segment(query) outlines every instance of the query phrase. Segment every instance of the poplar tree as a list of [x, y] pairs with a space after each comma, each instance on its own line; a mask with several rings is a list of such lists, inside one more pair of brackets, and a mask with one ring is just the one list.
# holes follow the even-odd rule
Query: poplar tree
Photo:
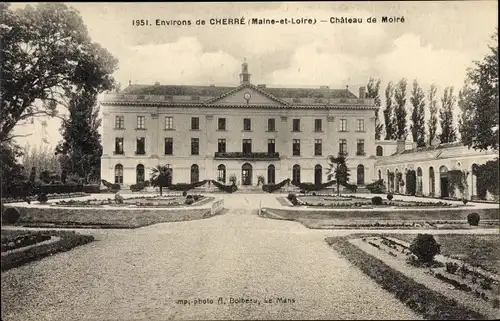
[[455, 106], [456, 98], [453, 94], [453, 87], [446, 87], [444, 91], [443, 96], [441, 100], [442, 107], [439, 112], [440, 120], [441, 131], [440, 138], [441, 143], [449, 143], [453, 142], [457, 139], [455, 127], [453, 123], [453, 111]]
[[393, 109], [394, 87], [392, 82], [389, 82], [386, 88], [385, 93], [386, 102], [386, 106], [383, 113], [384, 113], [385, 131], [385, 140], [390, 140], [395, 139], [395, 129], [393, 115]]
[[367, 96], [366, 98], [374, 99], [374, 103], [377, 108], [375, 112], [375, 137], [376, 141], [381, 139], [381, 134], [384, 126], [380, 123], [379, 116], [379, 112], [381, 105], [381, 101], [379, 93], [381, 80], [379, 78], [376, 82], [373, 78], [370, 78], [367, 87]]
[[437, 138], [437, 123], [438, 125], [437, 112], [438, 112], [436, 96], [437, 96], [437, 89], [435, 84], [432, 84], [429, 90], [428, 96], [430, 117], [428, 121], [429, 135], [429, 144], [431, 144], [434, 139]]
[[394, 97], [396, 105], [395, 112], [395, 124], [396, 130], [395, 137], [396, 139], [405, 140], [407, 135], [406, 120], [407, 113], [406, 108], [406, 95], [407, 81], [404, 77], [398, 83], [395, 90]]
[[413, 83], [412, 91], [412, 95], [410, 101], [413, 107], [411, 117], [412, 122], [411, 126], [411, 130], [413, 141], [417, 143], [417, 147], [421, 147], [425, 146], [425, 110], [424, 112], [425, 104], [425, 95], [422, 89], [419, 85], [417, 80], [415, 79]]

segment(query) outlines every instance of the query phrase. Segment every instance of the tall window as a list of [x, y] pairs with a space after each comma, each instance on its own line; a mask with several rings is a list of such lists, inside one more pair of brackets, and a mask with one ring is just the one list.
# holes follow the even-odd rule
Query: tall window
[[275, 140], [273, 139], [268, 139], [268, 153], [275, 153]]
[[218, 130], [226, 130], [226, 118], [218, 118]]
[[268, 127], [267, 125], [268, 129], [266, 129], [270, 132], [274, 132], [275, 130], [275, 119], [273, 118], [269, 118], [268, 121]]
[[145, 153], [145, 138], [143, 137], [139, 138], [137, 138], [136, 143], [136, 154], [139, 155], [144, 155]]
[[192, 117], [191, 120], [191, 130], [199, 130], [199, 117]]
[[347, 154], [347, 140], [345, 139], [340, 139], [339, 144], [339, 153], [342, 154]]
[[168, 130], [172, 130], [173, 128], [173, 117], [169, 116], [165, 117], [165, 129]]
[[145, 116], [137, 116], [137, 129], [145, 129]]
[[293, 156], [300, 156], [300, 140], [298, 139], [293, 139], [293, 143], [292, 147], [293, 151]]
[[347, 131], [347, 119], [340, 119], [340, 131]]
[[191, 138], [191, 155], [199, 155], [199, 138]]
[[123, 141], [125, 140], [122, 137], [118, 138], [119, 137], [115, 138], [115, 154], [124, 154]]
[[124, 116], [116, 116], [115, 121], [115, 129], [124, 129]]
[[225, 165], [221, 164], [217, 167], [218, 174], [217, 177], [217, 181], [224, 183], [226, 182], [226, 169]]
[[243, 130], [248, 131], [252, 130], [251, 129], [251, 119], [249, 118], [244, 118], [243, 121]]
[[294, 181], [298, 183], [300, 183], [300, 166], [297, 164], [293, 166], [292, 171], [292, 181]]
[[275, 166], [273, 165], [269, 165], [267, 171], [267, 184], [275, 184]]
[[123, 184], [123, 165], [119, 164], [118, 163], [115, 167], [115, 184]]
[[314, 124], [315, 133], [316, 132], [321, 132], [322, 130], [322, 119], [315, 119]]
[[357, 131], [361, 132], [365, 131], [364, 124], [364, 119], [357, 119]]
[[314, 154], [316, 156], [321, 156], [322, 154], [322, 140], [320, 139], [315, 139]]
[[252, 151], [252, 140], [250, 139], [243, 139], [242, 144], [242, 152], [246, 154], [251, 153]]
[[376, 156], [383, 156], [383, 147], [381, 146], [377, 146], [376, 149]]
[[199, 181], [199, 166], [195, 164], [194, 163], [191, 167], [191, 183], [194, 183]]
[[300, 119], [293, 119], [292, 127], [292, 131], [296, 132], [300, 131]]
[[358, 139], [357, 142], [357, 155], [361, 155], [361, 156], [365, 155], [364, 146], [364, 139]]
[[164, 154], [167, 155], [172, 155], [173, 153], [173, 138], [167, 137], [166, 139], [165, 137], [165, 141]]
[[140, 164], [136, 166], [136, 183], [144, 183], [145, 179], [145, 170], [144, 165]]
[[218, 152], [221, 153], [225, 153], [226, 151], [226, 139], [218, 139]]

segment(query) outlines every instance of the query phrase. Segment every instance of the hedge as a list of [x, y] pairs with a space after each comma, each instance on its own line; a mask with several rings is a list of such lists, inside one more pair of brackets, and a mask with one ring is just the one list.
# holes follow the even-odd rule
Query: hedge
[[290, 179], [286, 179], [281, 182], [277, 184], [266, 184], [262, 185], [262, 190], [269, 193], [273, 193], [275, 191], [280, 189], [286, 185], [286, 184], [290, 183]]
[[371, 193], [377, 193], [375, 194], [385, 193], [386, 188], [385, 187], [383, 178], [378, 180], [365, 186], [370, 192]]
[[204, 181], [200, 181], [192, 183], [184, 183], [172, 184], [166, 187], [168, 188], [168, 189], [176, 191], [187, 191], [195, 188], [200, 187], [204, 185], [210, 181], [208, 180], [202, 180]]
[[335, 180], [331, 180], [331, 181], [321, 184], [306, 183], [302, 183], [294, 181], [292, 181], [292, 183], [293, 185], [298, 187], [302, 190], [309, 191], [318, 191], [326, 188], [335, 184], [336, 184], [336, 181]]
[[236, 191], [238, 189], [236, 185], [224, 185], [214, 180], [209, 181], [215, 186], [219, 188], [221, 190], [228, 193], [232, 193]]

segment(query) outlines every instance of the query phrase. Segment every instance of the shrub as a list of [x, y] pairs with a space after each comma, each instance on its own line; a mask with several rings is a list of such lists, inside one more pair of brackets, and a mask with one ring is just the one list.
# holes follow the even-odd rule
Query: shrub
[[41, 203], [41, 204], [45, 204], [48, 200], [48, 198], [46, 194], [45, 193], [41, 193], [41, 195], [40, 193], [37, 199], [37, 201]]
[[482, 289], [487, 290], [491, 289], [492, 280], [489, 278], [487, 277], [482, 279], [481, 278], [480, 285]]
[[306, 194], [306, 192], [303, 188], [302, 190], [300, 190], [301, 195], [302, 194]]
[[185, 203], [185, 204], [190, 205], [194, 203], [194, 199], [192, 198], [186, 198]]
[[20, 212], [15, 208], [6, 208], [3, 213], [2, 216], [2, 222], [8, 224], [12, 224], [16, 223], [20, 216]]
[[375, 196], [371, 198], [372, 205], [382, 205], [383, 202], [382, 197], [378, 196]]
[[387, 198], [390, 202], [392, 200], [394, 196], [392, 196], [394, 195], [390, 193], [388, 195], [387, 193]]
[[82, 192], [87, 193], [93, 194], [98, 193], [100, 193], [100, 184], [90, 184], [88, 185], [83, 185], [82, 190]]
[[287, 179], [277, 184], [266, 184], [262, 185], [262, 190], [266, 192], [271, 193], [275, 191], [280, 189], [286, 185], [289, 184], [290, 180], [288, 179]]
[[468, 200], [464, 198], [463, 197], [462, 201], [465, 206], [468, 202]]
[[123, 204], [124, 202], [124, 201], [123, 197], [119, 194], [115, 194], [115, 200], [116, 204]]
[[291, 193], [289, 193], [287, 199], [294, 205], [298, 205], [298, 201], [295, 194]]
[[200, 199], [200, 195], [194, 195], [193, 198], [195, 202], [199, 200]]
[[473, 226], [477, 226], [479, 225], [480, 217], [478, 213], [470, 213], [472, 214], [468, 214], [467, 219], [469, 225]]
[[188, 195], [187, 194], [186, 199], [193, 199], [193, 195]]
[[446, 270], [448, 273], [455, 274], [457, 271], [459, 267], [457, 266], [459, 265], [453, 262], [446, 262]]
[[294, 186], [298, 187], [302, 190], [307, 191], [305, 192], [313, 191], [317, 191], [322, 190], [336, 184], [336, 180], [332, 180], [325, 183], [320, 184], [306, 183], [299, 182], [295, 181], [291, 181], [291, 182]]
[[440, 253], [440, 244], [437, 243], [433, 235], [427, 234], [418, 234], [416, 238], [412, 242], [409, 248], [412, 253], [417, 256], [420, 261], [425, 263], [429, 263], [433, 261], [434, 256]]
[[370, 184], [367, 184], [366, 187], [371, 193], [384, 193], [385, 191], [385, 187], [383, 178]]
[[218, 188], [223, 191], [228, 193], [232, 193], [238, 190], [237, 186], [233, 184], [234, 185], [224, 185], [219, 182], [218, 182], [214, 180], [209, 181]]
[[183, 197], [187, 196], [187, 191], [183, 191], [182, 196], [185, 196]]
[[141, 182], [140, 183], [134, 184], [133, 183], [130, 187], [130, 190], [133, 192], [137, 192], [141, 191], [146, 187], [145, 184], [146, 183]]

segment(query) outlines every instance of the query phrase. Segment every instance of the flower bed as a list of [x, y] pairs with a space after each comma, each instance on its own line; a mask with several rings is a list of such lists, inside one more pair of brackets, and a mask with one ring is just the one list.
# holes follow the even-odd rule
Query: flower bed
[[41, 259], [47, 256], [55, 254], [55, 253], [67, 251], [77, 246], [89, 243], [94, 240], [94, 236], [76, 234], [75, 232], [65, 231], [6, 231], [2, 230], [2, 234], [7, 233], [11, 235], [15, 232], [22, 233], [28, 233], [37, 238], [44, 236], [50, 238], [53, 236], [60, 237], [58, 241], [28, 248], [24, 250], [8, 253], [1, 256], [1, 270], [4, 271], [24, 264], [33, 261]]
[[[491, 312], [491, 308], [496, 309], [494, 299], [498, 300], [500, 297], [494, 298], [500, 294], [499, 280], [487, 275], [462, 262], [458, 263], [446, 257], [441, 257], [433, 264], [428, 264], [424, 265], [417, 260], [413, 253], [411, 253], [408, 246], [401, 241], [383, 236], [370, 236], [360, 239], [378, 250], [389, 254], [390, 258], [386, 256], [376, 256], [392, 266], [399, 264], [401, 268], [413, 270], [411, 273], [424, 273], [447, 285], [451, 285], [453, 289], [463, 292], [462, 296], [452, 296], [454, 298], [466, 301], [471, 300], [475, 297], [480, 298], [487, 306], [478, 307]], [[424, 277], [420, 279], [429, 282], [437, 282]], [[478, 303], [476, 301], [473, 305], [477, 307]], [[391, 264], [391, 260], [395, 262]]]
[[344, 237], [338, 237], [336, 238], [326, 238], [327, 243], [348, 260], [375, 281], [382, 286], [383, 289], [392, 293], [403, 303], [413, 310], [422, 315], [427, 319], [433, 320], [446, 319], [484, 319], [485, 316], [425, 286], [417, 282], [411, 278], [385, 264], [382, 260], [376, 258], [362, 250], [355, 245], [349, 242], [349, 239]]
[[[63, 194], [58, 193], [54, 194], [48, 194], [47, 196], [49, 200], [54, 199], [58, 199], [71, 198], [88, 196], [91, 194], [80, 192], [75, 193]], [[3, 204], [9, 203], [26, 202], [26, 200], [25, 199], [15, 198], [3, 198], [2, 201]], [[36, 201], [38, 196], [34, 195], [27, 198], [31, 201]]]
[[399, 201], [383, 201], [379, 204], [375, 204], [369, 199], [357, 197], [335, 197], [327, 198], [315, 195], [317, 196], [298, 196], [298, 206], [307, 206], [333, 208], [382, 208], [386, 207], [409, 208], [417, 207], [420, 208], [432, 208], [447, 207], [445, 208], [463, 207], [463, 205], [457, 204], [453, 204], [440, 201], [438, 202], [405, 201], [397, 200]]
[[[4, 238], [3, 234], [2, 235], [1, 252], [4, 252], [24, 247], [31, 245], [48, 240], [52, 237], [50, 235], [40, 234], [35, 234], [27, 232], [23, 234], [13, 235], [6, 234]], [[7, 233], [3, 231], [3, 233]]]
[[194, 202], [191, 204], [187, 204], [184, 197], [180, 195], [176, 196], [168, 195], [170, 196], [162, 196], [156, 195], [154, 196], [138, 196], [123, 199], [123, 203], [117, 203], [113, 198], [103, 199], [75, 200], [69, 200], [67, 201], [63, 200], [52, 204], [56, 206], [75, 207], [100, 207], [105, 206], [128, 207], [132, 206], [137, 207], [175, 207], [187, 205], [199, 205], [200, 201], [208, 199], [202, 195], [193, 195]]

